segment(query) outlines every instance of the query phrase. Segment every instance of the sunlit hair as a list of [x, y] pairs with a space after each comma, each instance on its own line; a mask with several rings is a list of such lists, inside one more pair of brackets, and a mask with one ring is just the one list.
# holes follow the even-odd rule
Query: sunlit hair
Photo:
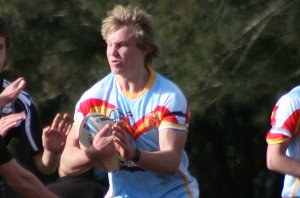
[[9, 27], [7, 23], [4, 19], [0, 17], [0, 37], [4, 37], [5, 41], [6, 49], [10, 48], [9, 47], [10, 42]]
[[151, 17], [143, 10], [137, 7], [130, 6], [130, 5], [126, 7], [121, 5], [117, 5], [110, 11], [109, 11], [107, 16], [102, 22], [101, 33], [105, 41], [109, 33], [113, 32], [125, 26], [130, 26], [134, 27], [134, 34], [138, 47], [143, 50], [149, 50], [149, 52], [146, 56], [144, 62], [146, 66], [149, 66], [152, 61], [154, 57], [157, 57], [159, 53], [159, 49], [157, 44], [154, 38], [154, 33], [151, 21]]

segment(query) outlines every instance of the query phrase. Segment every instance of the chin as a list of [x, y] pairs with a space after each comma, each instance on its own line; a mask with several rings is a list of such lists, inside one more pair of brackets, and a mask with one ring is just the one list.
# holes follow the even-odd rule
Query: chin
[[111, 72], [115, 74], [118, 74], [119, 75], [123, 73], [121, 68], [119, 67], [113, 66], [115, 67], [111, 67]]

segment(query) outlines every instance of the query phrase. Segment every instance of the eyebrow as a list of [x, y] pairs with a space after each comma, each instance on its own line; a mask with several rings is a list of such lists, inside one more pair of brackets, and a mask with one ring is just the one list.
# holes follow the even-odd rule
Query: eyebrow
[[[135, 34], [133, 33], [129, 35], [128, 35], [126, 39], [125, 37], [123, 41], [122, 39], [120, 42], [120, 40], [114, 43], [124, 43], [128, 41], [133, 37], [134, 39]], [[107, 38], [106, 43], [112, 43], [108, 41], [109, 40]]]

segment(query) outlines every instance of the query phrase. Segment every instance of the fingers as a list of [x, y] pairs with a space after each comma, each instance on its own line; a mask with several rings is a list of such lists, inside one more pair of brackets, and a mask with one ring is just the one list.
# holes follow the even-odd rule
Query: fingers
[[50, 130], [50, 126], [46, 126], [48, 127], [43, 128], [43, 133], [48, 133]]
[[24, 113], [22, 112], [20, 113], [12, 114], [2, 117], [0, 121], [1, 125], [1, 135], [4, 136], [5, 136], [10, 129], [17, 126], [19, 122], [25, 119], [26, 117]]
[[51, 128], [58, 128], [60, 120], [62, 119], [61, 116], [61, 114], [59, 113], [57, 114], [55, 115], [57, 116], [55, 116], [51, 125]]
[[112, 128], [113, 132], [112, 132], [116, 140], [118, 140], [122, 142], [127, 142], [127, 137], [126, 133], [127, 133], [120, 125], [116, 123], [117, 124], [114, 124]]
[[23, 90], [25, 87], [26, 82], [25, 81], [23, 78], [20, 78], [20, 81], [17, 87], [18, 90]]
[[1, 130], [1, 136], [5, 137], [10, 129], [16, 127], [17, 126], [17, 122], [13, 122], [9, 123], [3, 126]]
[[71, 119], [69, 115], [68, 114], [64, 114], [59, 122], [58, 127], [59, 130], [66, 134], [67, 133], [68, 133], [71, 126]]
[[22, 77], [20, 77], [18, 78], [11, 83], [11, 85], [13, 85], [17, 87], [19, 84], [25, 84], [25, 79]]
[[126, 131], [121, 128], [123, 127], [121, 127], [117, 124], [116, 124], [111, 128], [113, 129], [113, 133], [114, 139], [113, 137], [114, 142], [118, 144], [119, 146], [123, 148], [127, 147], [129, 143], [127, 137], [126, 133], [127, 133]]
[[10, 114], [1, 118], [2, 120], [3, 118], [6, 119], [8, 121], [18, 121], [23, 120], [27, 117], [26, 116], [24, 112], [22, 112], [18, 113]]
[[62, 124], [63, 132], [66, 134], [64, 135], [68, 135], [68, 134], [71, 129], [72, 125], [72, 120], [71, 118], [68, 114], [64, 114], [63, 118], [64, 122], [63, 126]]
[[67, 114], [61, 115], [59, 112], [55, 117], [51, 125], [51, 129], [54, 129], [60, 131], [64, 133], [68, 133], [68, 132], [71, 127], [70, 124], [71, 126], [71, 119], [69, 115]]
[[65, 135], [68, 135], [71, 130], [72, 126], [71, 122], [67, 127]]
[[26, 85], [25, 79], [22, 77], [21, 77], [17, 79], [13, 82], [12, 82], [10, 86], [14, 87], [13, 88], [19, 92], [23, 90], [25, 87], [25, 83]]

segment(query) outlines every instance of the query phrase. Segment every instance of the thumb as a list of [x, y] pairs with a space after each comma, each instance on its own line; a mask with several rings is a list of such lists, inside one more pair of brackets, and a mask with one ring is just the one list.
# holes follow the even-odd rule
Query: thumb
[[48, 126], [43, 129], [43, 133], [48, 133], [50, 128], [50, 126]]

